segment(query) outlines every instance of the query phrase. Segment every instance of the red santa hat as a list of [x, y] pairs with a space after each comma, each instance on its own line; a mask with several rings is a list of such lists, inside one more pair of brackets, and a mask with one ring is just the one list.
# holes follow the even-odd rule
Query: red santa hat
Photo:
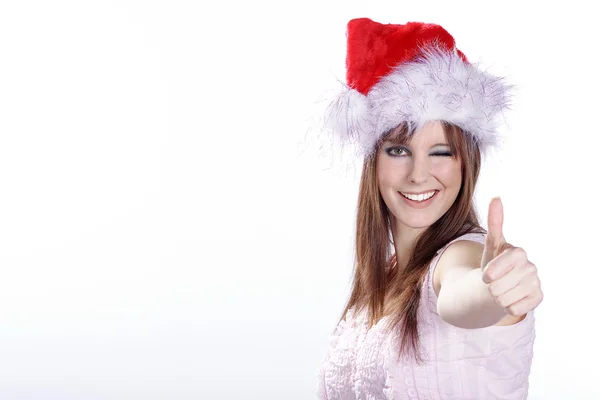
[[479, 69], [468, 61], [466, 56], [456, 47], [454, 38], [441, 26], [419, 22], [410, 22], [404, 25], [377, 23], [365, 17], [349, 21], [347, 28], [346, 86], [328, 106], [325, 117], [326, 128], [330, 129], [345, 143], [353, 143], [362, 155], [371, 155], [380, 136], [403, 122], [407, 123], [410, 132], [415, 132], [427, 122], [437, 120], [449, 122], [460, 127], [477, 142], [482, 152], [498, 143], [498, 118], [509, 105], [510, 98], [508, 93], [511, 88], [504, 80]]

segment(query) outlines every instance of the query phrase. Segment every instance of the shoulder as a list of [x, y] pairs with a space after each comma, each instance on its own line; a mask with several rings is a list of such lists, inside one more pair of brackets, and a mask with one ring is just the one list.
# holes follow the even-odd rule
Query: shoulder
[[459, 275], [475, 268], [480, 268], [481, 258], [483, 254], [485, 239], [485, 234], [481, 233], [468, 233], [457, 238], [451, 241], [438, 251], [439, 258], [434, 268], [433, 275], [434, 288], [436, 289], [436, 294], [439, 295], [440, 285], [449, 279], [454, 279]]
[[480, 268], [481, 259], [483, 254], [484, 244], [481, 242], [464, 238], [460, 238], [452, 242], [441, 250], [441, 254], [433, 271], [433, 285], [437, 296], [444, 282], [454, 280], [475, 268]]

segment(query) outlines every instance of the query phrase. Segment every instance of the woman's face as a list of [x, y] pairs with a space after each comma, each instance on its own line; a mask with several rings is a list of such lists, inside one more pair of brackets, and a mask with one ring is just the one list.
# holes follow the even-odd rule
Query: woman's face
[[[412, 135], [407, 145], [399, 145], [389, 141], [385, 141], [379, 150], [377, 165], [377, 178], [381, 195], [390, 212], [396, 219], [396, 225], [405, 225], [412, 228], [424, 228], [430, 226], [446, 213], [455, 201], [462, 183], [461, 168], [461, 160], [450, 156], [451, 152], [449, 144], [445, 138], [444, 129], [441, 123], [437, 121], [429, 123]], [[424, 201], [406, 199], [402, 194], [424, 194], [429, 197], [431, 192], [435, 192], [434, 196]]]

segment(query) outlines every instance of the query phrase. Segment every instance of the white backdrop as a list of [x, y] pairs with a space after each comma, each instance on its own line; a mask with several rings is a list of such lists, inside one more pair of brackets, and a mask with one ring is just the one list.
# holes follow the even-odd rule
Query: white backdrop
[[313, 399], [318, 367], [350, 289], [355, 212], [360, 165], [354, 170], [322, 158], [308, 139], [321, 96], [345, 75], [345, 25], [350, 18], [367, 17], [383, 23], [434, 22], [446, 27], [469, 58], [506, 77], [518, 87], [503, 150], [485, 161], [475, 197], [483, 225], [487, 227], [487, 208], [492, 196], [501, 195], [505, 212], [504, 232], [508, 242], [524, 248], [539, 270], [545, 299], [536, 311], [537, 333], [530, 382], [530, 399], [600, 399], [599, 377], [597, 224], [598, 162], [598, 29], [594, 11], [583, 0], [562, 3], [506, 1], [490, 10], [489, 2], [307, 1], [302, 2], [102, 1], [61, 1], [3, 1], [0, 13], [0, 399]]

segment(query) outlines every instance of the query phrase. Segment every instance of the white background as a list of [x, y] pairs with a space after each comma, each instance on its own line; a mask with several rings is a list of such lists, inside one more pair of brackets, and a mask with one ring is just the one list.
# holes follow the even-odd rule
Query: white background
[[444, 25], [470, 59], [507, 78], [518, 87], [503, 150], [484, 161], [475, 202], [485, 228], [490, 198], [500, 194], [505, 210], [504, 235], [511, 244], [523, 247], [538, 268], [545, 297], [535, 314], [537, 335], [530, 381], [530, 399], [600, 399], [598, 329], [598, 146], [598, 37], [596, 14], [586, 2], [506, 2], [390, 1], [216, 2], [164, 1], [3, 1], [0, 12], [0, 399], [313, 399], [316, 372], [350, 289], [355, 212], [360, 166], [327, 161], [310, 140], [323, 93], [345, 78], [345, 30], [348, 19], [365, 16], [384, 23], [432, 22]]

